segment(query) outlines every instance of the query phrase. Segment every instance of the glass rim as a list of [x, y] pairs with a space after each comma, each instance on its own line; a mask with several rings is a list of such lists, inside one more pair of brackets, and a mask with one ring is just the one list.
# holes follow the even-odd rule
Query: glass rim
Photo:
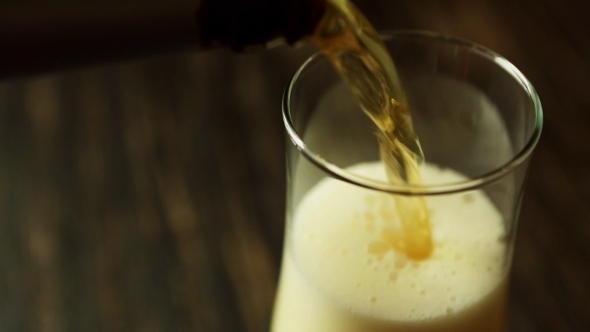
[[489, 172], [477, 176], [464, 181], [430, 185], [401, 185], [388, 183], [370, 179], [350, 172], [330, 162], [314, 151], [306, 144], [297, 131], [292, 120], [290, 108], [292, 91], [302, 73], [312, 64], [325, 58], [321, 52], [317, 52], [306, 60], [295, 73], [288, 84], [283, 96], [282, 115], [286, 130], [292, 142], [304, 157], [333, 178], [364, 188], [388, 193], [412, 196], [418, 195], [422, 196], [448, 194], [478, 189], [510, 173], [525, 161], [532, 153], [540, 137], [543, 123], [543, 114], [540, 100], [532, 84], [513, 64], [492, 50], [470, 41], [449, 35], [434, 32], [417, 30], [400, 30], [396, 31], [380, 31], [381, 36], [386, 40], [393, 38], [410, 37], [441, 41], [470, 49], [488, 58], [508, 73], [524, 88], [534, 105], [535, 123], [533, 131], [524, 147], [509, 161]]

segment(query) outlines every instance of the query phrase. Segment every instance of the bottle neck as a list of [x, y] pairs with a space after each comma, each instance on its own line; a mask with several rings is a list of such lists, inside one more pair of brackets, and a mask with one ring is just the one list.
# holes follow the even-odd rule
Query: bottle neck
[[284, 39], [287, 43], [292, 44], [311, 34], [324, 13], [325, 7], [325, 0], [252, 0], [246, 1], [224, 0], [204, 1], [197, 13], [197, 21], [199, 25], [199, 38], [203, 47], [230, 46], [235, 50], [240, 51], [252, 48], [263, 47], [268, 43], [277, 39]]
[[215, 47], [231, 47], [239, 51], [258, 45], [264, 45], [278, 37], [284, 37], [288, 43], [292, 43], [311, 33], [322, 15], [325, 0], [141, 0], [121, 2], [114, 0], [97, 0], [75, 5], [47, 5], [43, 7], [28, 6], [12, 7], [0, 4], [0, 79], [4, 78], [34, 74], [124, 59], [130, 59], [151, 54], [184, 49], [198, 50]]

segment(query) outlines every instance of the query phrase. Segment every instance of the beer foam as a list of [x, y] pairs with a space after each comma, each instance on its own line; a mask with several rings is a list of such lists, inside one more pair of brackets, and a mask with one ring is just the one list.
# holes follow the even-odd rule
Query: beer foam
[[[399, 222], [396, 218], [395, 202], [391, 195], [372, 191], [328, 178], [319, 182], [302, 200], [294, 214], [285, 255], [278, 300], [277, 311], [273, 327], [281, 325], [276, 321], [287, 314], [287, 309], [297, 312], [298, 303], [308, 308], [317, 308], [308, 318], [300, 317], [296, 325], [309, 331], [320, 331], [303, 320], [313, 318], [317, 312], [332, 312], [321, 318], [326, 325], [328, 320], [349, 322], [333, 330], [323, 326], [321, 331], [385, 331], [410, 324], [427, 324], [438, 331], [455, 330], [467, 326], [464, 331], [479, 331], [468, 322], [503, 319], [506, 270], [504, 266], [505, 244], [503, 240], [504, 229], [502, 217], [482, 190], [463, 193], [427, 197], [434, 247], [432, 254], [427, 260], [412, 260], [396, 249], [388, 246], [387, 236], [400, 231]], [[464, 176], [454, 171], [427, 164], [421, 170], [424, 183], [451, 183], [467, 180]], [[386, 181], [384, 166], [379, 162], [356, 165], [350, 170], [356, 174]], [[274, 328], [275, 332], [289, 331], [288, 328]]]

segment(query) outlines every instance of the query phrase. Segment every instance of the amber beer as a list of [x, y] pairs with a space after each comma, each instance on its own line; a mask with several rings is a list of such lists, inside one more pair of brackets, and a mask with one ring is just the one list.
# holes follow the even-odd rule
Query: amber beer
[[[483, 190], [474, 190], [461, 195], [423, 196], [393, 195], [363, 188], [327, 176], [307, 192], [291, 214], [271, 332], [430, 332], [506, 332], [507, 272], [504, 255], [510, 250], [502, 239], [505, 233], [503, 216]], [[378, 34], [355, 7], [343, 0], [330, 0], [324, 17], [316, 29], [311, 41], [319, 46], [346, 83], [359, 106], [373, 122], [382, 161], [362, 163], [351, 167], [347, 171], [364, 177], [400, 185], [418, 186], [435, 183], [459, 183], [469, 181], [468, 177], [455, 171], [424, 163], [424, 157], [414, 129], [404, 90], [396, 68]]]
[[[344, 0], [328, 0], [324, 17], [320, 21], [311, 39], [332, 63], [347, 85], [360, 107], [375, 125], [376, 138], [379, 143], [381, 158], [387, 171], [388, 179], [391, 183], [400, 184], [420, 185], [421, 181], [418, 169], [424, 158], [418, 138], [415, 133], [403, 86], [387, 49], [377, 33], [370, 23], [355, 6]], [[432, 243], [428, 209], [422, 197], [391, 196], [396, 202], [401, 230], [393, 233], [383, 234], [387, 244], [403, 252], [412, 259], [426, 259], [432, 251]]]

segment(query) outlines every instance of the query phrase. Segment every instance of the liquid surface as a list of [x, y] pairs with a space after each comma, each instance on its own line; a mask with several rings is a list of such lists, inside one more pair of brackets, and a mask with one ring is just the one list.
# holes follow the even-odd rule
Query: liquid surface
[[[409, 259], [402, 253], [389, 247], [381, 229], [389, 229], [391, 218], [397, 218], [395, 202], [386, 194], [380, 194], [331, 179], [324, 179], [306, 194], [295, 212], [286, 248], [272, 328], [272, 332], [307, 331], [311, 332], [438, 331], [505, 331], [506, 275], [503, 258], [506, 249], [502, 237], [504, 231], [501, 215], [482, 191], [426, 198], [431, 211], [431, 223], [434, 248], [429, 259], [418, 261]], [[425, 182], [434, 183], [462, 181], [466, 178], [455, 172], [427, 165], [420, 170]], [[383, 164], [377, 162], [354, 166], [353, 173], [386, 180]]]
[[[316, 29], [312, 40], [330, 60], [348, 86], [361, 108], [372, 120], [377, 127], [376, 134], [379, 144], [381, 157], [387, 169], [387, 175], [390, 183], [420, 185], [421, 181], [418, 167], [424, 160], [418, 139], [414, 131], [404, 92], [394, 64], [386, 48], [375, 29], [353, 5], [346, 1], [338, 0], [329, 0], [324, 17]], [[432, 250], [428, 211], [426, 204], [422, 197], [403, 197], [397, 195], [391, 199], [396, 200], [401, 228], [384, 236], [387, 245], [407, 254], [409, 258], [420, 259], [427, 258]]]

